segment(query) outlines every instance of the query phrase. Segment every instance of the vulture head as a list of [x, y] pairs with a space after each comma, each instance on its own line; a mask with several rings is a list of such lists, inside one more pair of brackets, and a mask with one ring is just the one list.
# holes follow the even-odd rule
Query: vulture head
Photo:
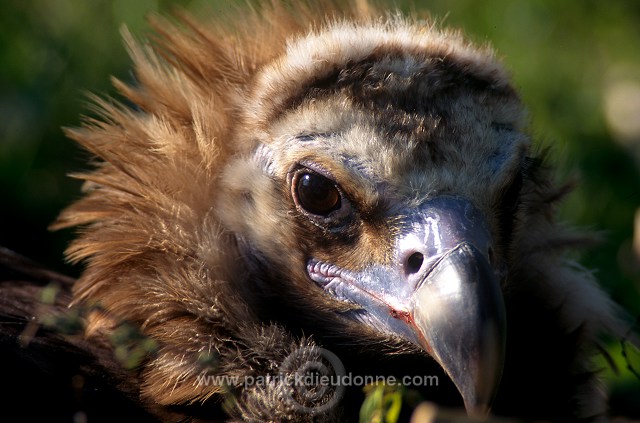
[[[177, 23], [155, 17], [155, 42], [144, 45], [124, 34], [135, 66], [135, 82], [114, 81], [124, 101], [96, 100], [100, 114], [67, 133], [96, 157], [94, 169], [76, 176], [85, 180], [83, 197], [63, 212], [55, 227], [81, 226], [82, 230], [67, 252], [70, 259], [87, 265], [73, 289], [73, 305], [93, 306], [85, 324], [88, 339], [106, 339], [125, 322], [134, 325], [156, 345], [135, 371], [134, 391], [150, 409], [213, 420], [223, 407], [230, 416], [250, 420], [300, 421], [320, 417], [291, 400], [288, 382], [276, 378], [251, 386], [242, 381], [272, 374], [296, 351], [332, 351], [348, 370], [363, 375], [441, 375], [442, 387], [423, 390], [423, 398], [450, 406], [464, 406], [472, 416], [484, 416], [489, 410], [509, 416], [565, 420], [601, 417], [607, 408], [591, 362], [600, 331], [621, 332], [612, 307], [589, 274], [563, 254], [585, 238], [555, 221], [555, 206], [567, 191], [527, 133], [526, 112], [503, 66], [488, 47], [473, 46], [454, 31], [439, 29], [434, 23], [392, 14], [379, 15], [364, 3], [343, 10], [274, 4], [241, 15], [241, 19], [201, 23], [183, 15]], [[348, 396], [320, 414], [328, 419], [349, 418]], [[204, 383], [203, 375], [225, 376], [230, 383]]]

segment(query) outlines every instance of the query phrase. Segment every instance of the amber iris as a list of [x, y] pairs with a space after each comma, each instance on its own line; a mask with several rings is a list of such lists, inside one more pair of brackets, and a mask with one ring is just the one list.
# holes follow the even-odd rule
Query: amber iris
[[304, 173], [298, 178], [296, 192], [299, 205], [307, 212], [316, 215], [325, 216], [340, 208], [341, 204], [341, 195], [334, 182], [324, 176], [314, 173]]

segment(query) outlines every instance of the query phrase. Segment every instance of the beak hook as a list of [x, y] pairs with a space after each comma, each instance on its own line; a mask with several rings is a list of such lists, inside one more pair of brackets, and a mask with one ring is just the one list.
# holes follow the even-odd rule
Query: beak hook
[[413, 310], [416, 330], [421, 333], [433, 355], [450, 377], [462, 395], [468, 414], [474, 417], [486, 417], [498, 388], [503, 369], [506, 335], [506, 320], [503, 298], [493, 270], [482, 253], [472, 245], [464, 242], [446, 254], [429, 273], [415, 292]]

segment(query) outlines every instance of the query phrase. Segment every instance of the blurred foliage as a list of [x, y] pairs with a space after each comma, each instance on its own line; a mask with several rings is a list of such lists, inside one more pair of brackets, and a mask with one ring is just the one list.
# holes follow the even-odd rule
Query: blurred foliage
[[[425, 403], [424, 399], [418, 391], [405, 386], [399, 383], [386, 383], [382, 380], [375, 383], [366, 385], [363, 389], [365, 395], [365, 399], [360, 409], [359, 423], [396, 423], [399, 421], [406, 421], [409, 416], [413, 416], [414, 412], [420, 404]], [[424, 423], [432, 420], [417, 420]]]
[[[553, 0], [528, 1], [522, 0], [426, 0], [417, 2], [397, 1], [397, 6], [406, 11], [430, 11], [433, 17], [446, 25], [461, 28], [467, 36], [479, 43], [491, 42], [514, 76], [514, 81], [531, 113], [531, 130], [540, 146], [551, 147], [550, 156], [561, 169], [563, 177], [578, 176], [580, 184], [560, 212], [564, 220], [602, 233], [604, 242], [581, 257], [584, 265], [595, 270], [607, 292], [634, 315], [640, 314], [640, 264], [632, 249], [634, 215], [640, 204], [640, 3], [636, 0], [579, 0], [560, 2]], [[2, 0], [0, 10], [0, 243], [68, 274], [78, 274], [78, 268], [64, 264], [61, 253], [71, 237], [71, 231], [52, 233], [46, 230], [61, 208], [79, 196], [79, 183], [65, 176], [68, 172], [86, 168], [87, 155], [63, 136], [61, 126], [75, 126], [87, 109], [85, 92], [113, 95], [108, 75], [132, 81], [127, 55], [120, 39], [119, 28], [124, 23], [140, 37], [148, 30], [145, 16], [152, 11], [166, 12], [176, 5], [214, 14], [229, 6], [224, 1], [114, 0]], [[639, 384], [622, 364], [619, 376], [610, 375], [615, 386], [614, 411], [640, 413]], [[613, 342], [611, 349], [615, 361], [620, 362], [620, 353]]]
[[360, 411], [359, 423], [397, 423], [400, 416], [403, 400], [404, 388], [399, 385], [386, 385], [382, 383], [378, 384], [367, 385], [364, 389], [366, 396]]

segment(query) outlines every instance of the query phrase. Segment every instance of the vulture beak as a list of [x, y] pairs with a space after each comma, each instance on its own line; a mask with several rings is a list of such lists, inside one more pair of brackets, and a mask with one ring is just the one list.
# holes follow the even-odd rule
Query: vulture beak
[[504, 304], [497, 273], [491, 266], [491, 237], [482, 213], [470, 202], [459, 197], [442, 196], [428, 201], [418, 208], [405, 211], [402, 231], [395, 245], [394, 263], [390, 265], [373, 265], [359, 272], [349, 272], [327, 263], [312, 261], [308, 267], [310, 277], [333, 296], [359, 304], [362, 308], [357, 318], [381, 331], [404, 337], [428, 352], [444, 369], [460, 392], [469, 415], [478, 418], [487, 417], [501, 378], [504, 359], [506, 328]]
[[472, 244], [464, 242], [446, 253], [435, 265], [414, 293], [412, 303], [412, 325], [419, 343], [437, 360], [450, 377], [462, 395], [467, 412], [474, 417], [486, 417], [499, 384], [503, 366], [505, 342], [505, 316], [503, 300], [492, 270], [483, 254]]

